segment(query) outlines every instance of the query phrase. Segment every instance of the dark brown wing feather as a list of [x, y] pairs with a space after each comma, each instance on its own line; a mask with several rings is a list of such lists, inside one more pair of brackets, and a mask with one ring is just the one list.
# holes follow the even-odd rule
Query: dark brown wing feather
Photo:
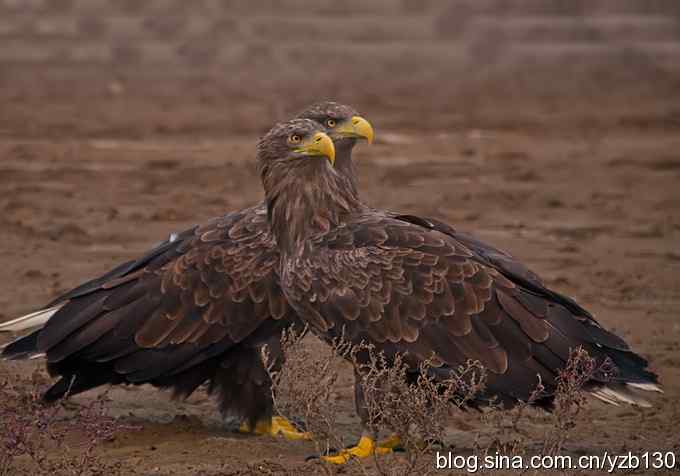
[[572, 350], [580, 345], [601, 362], [608, 357], [617, 365], [619, 373], [614, 379], [624, 382], [653, 382], [657, 378], [645, 369], [647, 362], [629, 350], [623, 340], [603, 329], [590, 314], [572, 301], [545, 288], [540, 279], [510, 256], [469, 237], [462, 238], [450, 227], [427, 225], [427, 221], [413, 217], [406, 218], [377, 212], [367, 212], [352, 222], [314, 239], [314, 245], [302, 257], [285, 263], [283, 278], [284, 287], [292, 305], [317, 334], [327, 339], [339, 336], [343, 329], [352, 342], [370, 341], [389, 354], [406, 352], [417, 361], [430, 357], [433, 351], [445, 367], [456, 367], [469, 359], [478, 360], [490, 371], [489, 392], [508, 402], [528, 398], [540, 378], [550, 393], [554, 388], [558, 372], [565, 366]]
[[[264, 207], [259, 206], [216, 219], [203, 226], [193, 228], [162, 244], [138, 260], [126, 263], [100, 278], [84, 284], [56, 300], [51, 304], [65, 303], [37, 335], [35, 350], [46, 353], [50, 372], [67, 380], [77, 377], [71, 393], [106, 383], [149, 383], [174, 388], [178, 394], [187, 395], [205, 381], [211, 381], [210, 390], [220, 395], [222, 410], [243, 413], [249, 418], [260, 417], [270, 400], [268, 382], [259, 355], [259, 346], [279, 339], [282, 328], [293, 320], [292, 311], [280, 289], [276, 272], [279, 260], [278, 253], [269, 233]], [[66, 391], [65, 383], [61, 382], [46, 396], [56, 399]]]
[[477, 259], [483, 260], [505, 274], [511, 276], [516, 280], [520, 280], [531, 285], [538, 287], [545, 287], [539, 276], [513, 257], [510, 253], [483, 242], [471, 234], [456, 230], [452, 227], [444, 222], [433, 218], [424, 218], [412, 215], [395, 214], [389, 215], [394, 218], [408, 222], [429, 229], [435, 230], [452, 237], [461, 244], [474, 252]]
[[[468, 233], [456, 230], [448, 224], [433, 218], [425, 218], [409, 215], [392, 213], [388, 216], [429, 229], [436, 230], [453, 238], [459, 243], [473, 251], [474, 259], [482, 262], [500, 272], [509, 279], [527, 289], [542, 296], [547, 296], [553, 301], [559, 303], [575, 315], [593, 318], [591, 314], [569, 297], [548, 289], [539, 276], [506, 251], [502, 250], [480, 240], [476, 237]], [[615, 336], [621, 346], [622, 344], [627, 350], [627, 345], [619, 338]]]

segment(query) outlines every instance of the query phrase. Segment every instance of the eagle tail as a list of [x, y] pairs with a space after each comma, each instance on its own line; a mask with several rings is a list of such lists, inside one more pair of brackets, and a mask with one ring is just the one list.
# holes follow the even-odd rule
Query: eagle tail
[[45, 353], [37, 352], [37, 342], [41, 329], [38, 329], [30, 334], [7, 344], [7, 345], [0, 347], [0, 358], [7, 360], [16, 360], [33, 359], [43, 357]]
[[605, 385], [596, 387], [589, 390], [589, 393], [603, 402], [617, 406], [622, 403], [647, 408], [652, 407], [652, 404], [643, 396], [642, 392], [653, 392], [664, 393], [660, 386], [654, 383], [612, 383]]
[[37, 352], [37, 345], [38, 337], [43, 327], [47, 322], [62, 306], [61, 304], [40, 310], [4, 323], [0, 323], [0, 332], [18, 332], [26, 329], [40, 327], [30, 334], [19, 338], [11, 342], [0, 347], [0, 358], [10, 360], [34, 359], [43, 357], [44, 353]]
[[62, 303], [48, 308], [37, 311], [15, 319], [6, 322], [0, 323], [0, 332], [17, 332], [34, 327], [41, 327], [62, 307]]

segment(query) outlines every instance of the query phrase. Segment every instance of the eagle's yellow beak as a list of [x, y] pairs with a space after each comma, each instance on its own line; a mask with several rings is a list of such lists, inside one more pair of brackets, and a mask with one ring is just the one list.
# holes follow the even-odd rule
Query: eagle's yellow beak
[[333, 142], [329, 136], [322, 132], [316, 132], [313, 136], [300, 144], [300, 146], [295, 149], [296, 152], [311, 156], [322, 156], [327, 158], [333, 166], [335, 162], [335, 150]]
[[372, 143], [374, 136], [374, 131], [372, 125], [367, 120], [360, 116], [353, 116], [352, 118], [339, 125], [336, 131], [338, 134], [346, 137], [351, 137], [363, 139], [366, 139], [369, 144]]

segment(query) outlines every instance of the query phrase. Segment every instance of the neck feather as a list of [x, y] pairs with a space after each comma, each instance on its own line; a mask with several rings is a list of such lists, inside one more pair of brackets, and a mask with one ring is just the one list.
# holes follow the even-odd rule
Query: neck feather
[[350, 188], [350, 193], [356, 197], [359, 197], [358, 189], [356, 168], [352, 158], [352, 152], [357, 140], [353, 138], [347, 138], [335, 141], [336, 159], [334, 168], [336, 172], [346, 178], [346, 186]]
[[302, 159], [288, 164], [274, 164], [264, 175], [268, 215], [272, 232], [282, 253], [288, 255], [302, 251], [306, 242], [313, 236], [325, 233], [346, 221], [349, 216], [363, 208], [350, 178], [337, 172], [325, 159]]

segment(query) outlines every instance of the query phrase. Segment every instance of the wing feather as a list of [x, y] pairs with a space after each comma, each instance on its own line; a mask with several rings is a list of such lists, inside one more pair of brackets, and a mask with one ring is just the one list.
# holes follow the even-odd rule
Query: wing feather
[[455, 368], [470, 359], [480, 361], [492, 373], [490, 388], [506, 402], [526, 400], [540, 380], [549, 393], [554, 390], [558, 373], [566, 364], [572, 350], [581, 345], [600, 362], [610, 357], [621, 370], [621, 382], [656, 382], [656, 377], [645, 369], [646, 361], [630, 351], [623, 340], [603, 329], [590, 314], [572, 300], [546, 288], [538, 277], [511, 256], [467, 235], [460, 235], [449, 227], [413, 217], [400, 217], [376, 211], [368, 211], [349, 223], [312, 239], [314, 256], [284, 262], [283, 282], [286, 293], [301, 317], [322, 337], [330, 337], [329, 329], [346, 329], [348, 337], [355, 342], [368, 339], [390, 355], [399, 352], [417, 357], [413, 364], [434, 354], [443, 367]]
[[[78, 287], [55, 301], [61, 307], [32, 339], [36, 342], [36, 351], [46, 352], [50, 372], [65, 378], [50, 391], [50, 398], [58, 398], [68, 386], [63, 382], [78, 376], [77, 390], [82, 391], [107, 382], [152, 383], [162, 386], [176, 386], [168, 376], [178, 375], [177, 392], [186, 395], [208, 378], [219, 380], [218, 373], [232, 365], [242, 374], [241, 380], [251, 377], [261, 379], [262, 372], [241, 366], [263, 365], [249, 363], [238, 356], [238, 349], [247, 349], [248, 355], [269, 338], [261, 329], [270, 329], [280, 334], [281, 326], [263, 325], [268, 322], [292, 322], [293, 314], [280, 288], [277, 273], [278, 253], [269, 233], [263, 206], [226, 215], [173, 237], [137, 260], [125, 263], [103, 276]], [[231, 351], [234, 362], [222, 361]], [[201, 378], [189, 376], [193, 368]], [[251, 389], [259, 388], [262, 382], [258, 380]], [[225, 409], [230, 402], [222, 402]]]

